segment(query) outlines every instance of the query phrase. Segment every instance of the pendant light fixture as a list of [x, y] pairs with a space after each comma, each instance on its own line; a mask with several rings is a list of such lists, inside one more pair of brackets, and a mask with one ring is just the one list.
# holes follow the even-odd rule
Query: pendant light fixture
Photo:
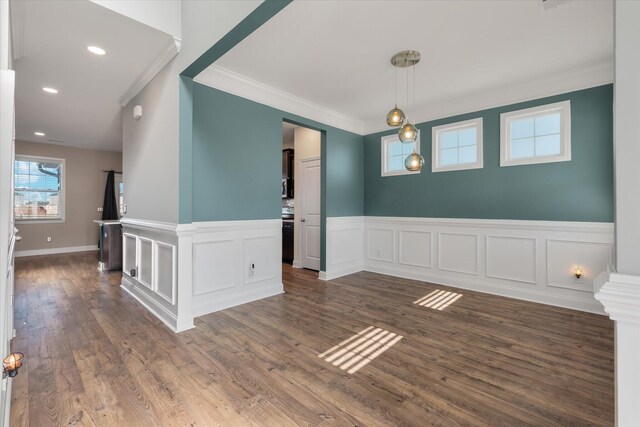
[[395, 77], [395, 105], [393, 109], [387, 114], [386, 121], [389, 126], [394, 127], [402, 126], [405, 119], [405, 114], [402, 110], [397, 107], [398, 80], [397, 75], [397, 68], [396, 66]]
[[[409, 106], [409, 68], [413, 68], [413, 106], [415, 109], [415, 70], [414, 66], [421, 60], [421, 54], [417, 51], [407, 50], [397, 53], [392, 57], [391, 62], [396, 68], [396, 106], [387, 114], [387, 124], [392, 127], [401, 126], [398, 134], [399, 140], [403, 143], [411, 143], [417, 141], [418, 130], [414, 124], [412, 124], [407, 115], [397, 107], [397, 68], [403, 68], [407, 69], [406, 78], [406, 92], [407, 110]], [[412, 154], [405, 159], [405, 169], [412, 171], [420, 171], [424, 164], [424, 158], [414, 150]]]

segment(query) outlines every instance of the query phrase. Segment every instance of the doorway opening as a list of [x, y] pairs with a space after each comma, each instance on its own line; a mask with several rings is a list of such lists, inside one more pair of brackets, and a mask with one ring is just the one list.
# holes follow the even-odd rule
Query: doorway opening
[[321, 252], [321, 132], [308, 128], [284, 121], [283, 125], [282, 164], [282, 263], [291, 265], [295, 268], [303, 268], [320, 271]]

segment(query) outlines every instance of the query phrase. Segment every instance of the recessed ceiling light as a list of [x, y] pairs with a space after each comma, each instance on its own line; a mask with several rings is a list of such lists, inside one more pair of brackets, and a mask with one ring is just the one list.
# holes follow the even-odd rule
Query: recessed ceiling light
[[106, 53], [107, 52], [103, 49], [96, 46], [88, 46], [87, 49], [90, 52], [97, 55], [105, 55]]
[[38, 132], [34, 132], [34, 135], [41, 137], [45, 136], [45, 133], [37, 131]]
[[50, 87], [43, 87], [42, 90], [48, 93], [55, 94], [59, 93], [58, 92], [58, 90]]

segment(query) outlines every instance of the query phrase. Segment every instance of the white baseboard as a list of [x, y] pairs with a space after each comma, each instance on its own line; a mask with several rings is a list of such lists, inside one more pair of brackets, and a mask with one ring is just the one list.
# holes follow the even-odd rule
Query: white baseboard
[[504, 286], [477, 281], [472, 279], [468, 280], [457, 278], [453, 279], [444, 275], [437, 275], [413, 274], [399, 269], [395, 269], [391, 267], [386, 267], [367, 265], [365, 271], [397, 277], [421, 281], [429, 283], [501, 296], [549, 305], [599, 314], [604, 314], [601, 306], [597, 302], [563, 295], [551, 295], [547, 293], [528, 289], [519, 289], [508, 286]]
[[45, 255], [79, 252], [94, 251], [98, 251], [98, 245], [88, 245], [86, 246], [67, 247], [53, 248], [41, 249], [33, 250], [15, 251], [15, 257], [23, 257]]
[[247, 289], [242, 288], [234, 289], [234, 292], [227, 292], [222, 295], [217, 295], [213, 298], [209, 299], [194, 297], [192, 311], [194, 317], [200, 316], [255, 301], [284, 293], [282, 283], [275, 282], [271, 283], [267, 283]]

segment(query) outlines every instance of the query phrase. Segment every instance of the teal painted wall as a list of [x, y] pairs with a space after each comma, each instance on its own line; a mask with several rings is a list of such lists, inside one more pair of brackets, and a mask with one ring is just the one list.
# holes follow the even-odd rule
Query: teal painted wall
[[[394, 133], [390, 131], [364, 136], [364, 215], [371, 216], [424, 217], [613, 222], [613, 85], [606, 85], [565, 94], [423, 123], [417, 125], [421, 132], [421, 153], [425, 159], [425, 166], [420, 174], [389, 177], [381, 177], [381, 160], [380, 137]], [[572, 161], [566, 162], [504, 167], [500, 167], [500, 114], [506, 112], [566, 100], [571, 100], [572, 144]], [[483, 117], [484, 169], [431, 173], [431, 127], [469, 119]]]
[[181, 204], [191, 202], [192, 221], [207, 221], [273, 219], [281, 218], [281, 180], [282, 124], [283, 120], [322, 131], [322, 214], [321, 269], [325, 268], [325, 234], [327, 216], [363, 216], [364, 185], [363, 180], [363, 137], [227, 93], [194, 82], [193, 87], [193, 135], [191, 151], [192, 155], [192, 199], [180, 198], [181, 212], [186, 209]]

